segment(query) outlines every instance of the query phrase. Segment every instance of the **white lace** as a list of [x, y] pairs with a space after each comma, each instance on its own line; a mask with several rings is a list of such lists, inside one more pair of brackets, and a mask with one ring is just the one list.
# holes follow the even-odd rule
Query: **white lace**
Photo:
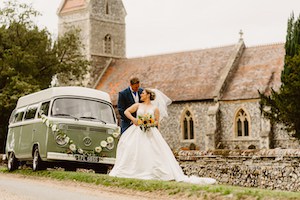
[[168, 117], [168, 115], [167, 106], [171, 104], [172, 103], [171, 99], [164, 94], [164, 93], [157, 89], [149, 89], [154, 92], [156, 96], [155, 100], [151, 101], [153, 105], [154, 105], [159, 109], [160, 115], [160, 120], [161, 120], [166, 117]]

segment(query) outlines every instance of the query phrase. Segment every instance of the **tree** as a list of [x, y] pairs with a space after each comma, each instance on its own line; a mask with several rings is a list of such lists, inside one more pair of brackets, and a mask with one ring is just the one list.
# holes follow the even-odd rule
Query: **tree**
[[293, 12], [291, 16], [288, 20], [287, 33], [286, 39], [285, 48], [286, 53], [284, 63], [284, 68], [281, 75], [281, 80], [282, 84], [278, 91], [274, 91], [272, 88], [271, 95], [260, 94], [261, 100], [260, 102], [263, 115], [270, 119], [272, 122], [284, 124], [286, 130], [290, 132], [293, 137], [300, 139], [300, 15], [295, 21]]
[[25, 4], [20, 4], [16, 1], [7, 1], [4, 8], [0, 10], [0, 152], [3, 150], [4, 142], [6, 136], [9, 117], [17, 102], [18, 98], [24, 95], [44, 89], [49, 87], [53, 76], [58, 75], [60, 80], [67, 80], [72, 79], [81, 80], [86, 73], [89, 63], [86, 59], [80, 52], [83, 47], [79, 39], [79, 31], [74, 29], [64, 35], [53, 41], [47, 29], [41, 29], [31, 20], [40, 14], [29, 5]]

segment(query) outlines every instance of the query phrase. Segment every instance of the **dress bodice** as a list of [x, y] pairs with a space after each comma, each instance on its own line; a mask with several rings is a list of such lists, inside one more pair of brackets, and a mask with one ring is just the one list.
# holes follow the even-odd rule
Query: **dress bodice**
[[147, 106], [143, 104], [141, 102], [137, 111], [137, 116], [141, 116], [145, 114], [148, 114], [153, 116], [154, 117], [155, 110], [155, 106], [152, 105], [148, 106]]

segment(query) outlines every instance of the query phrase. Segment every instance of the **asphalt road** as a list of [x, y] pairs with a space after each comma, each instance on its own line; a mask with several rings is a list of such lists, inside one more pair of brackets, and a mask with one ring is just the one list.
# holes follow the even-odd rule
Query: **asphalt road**
[[0, 174], [0, 200], [65, 200], [133, 200], [137, 199], [142, 200], [149, 200], [150, 198], [139, 196], [133, 195], [129, 193], [126, 194], [115, 190], [113, 191], [104, 190], [99, 186], [92, 186], [85, 184], [44, 179], [31, 179], [13, 175], [7, 174]]

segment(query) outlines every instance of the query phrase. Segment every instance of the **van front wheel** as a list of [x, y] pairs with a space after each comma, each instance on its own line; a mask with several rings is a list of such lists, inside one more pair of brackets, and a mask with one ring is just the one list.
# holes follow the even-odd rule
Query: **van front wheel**
[[44, 164], [43, 161], [42, 161], [40, 156], [38, 147], [36, 146], [34, 150], [33, 157], [33, 161], [32, 165], [33, 163], [32, 167], [33, 171], [36, 171], [46, 169]]
[[9, 172], [16, 170], [18, 167], [18, 161], [15, 156], [13, 152], [11, 152], [10, 154], [9, 152], [7, 167]]

